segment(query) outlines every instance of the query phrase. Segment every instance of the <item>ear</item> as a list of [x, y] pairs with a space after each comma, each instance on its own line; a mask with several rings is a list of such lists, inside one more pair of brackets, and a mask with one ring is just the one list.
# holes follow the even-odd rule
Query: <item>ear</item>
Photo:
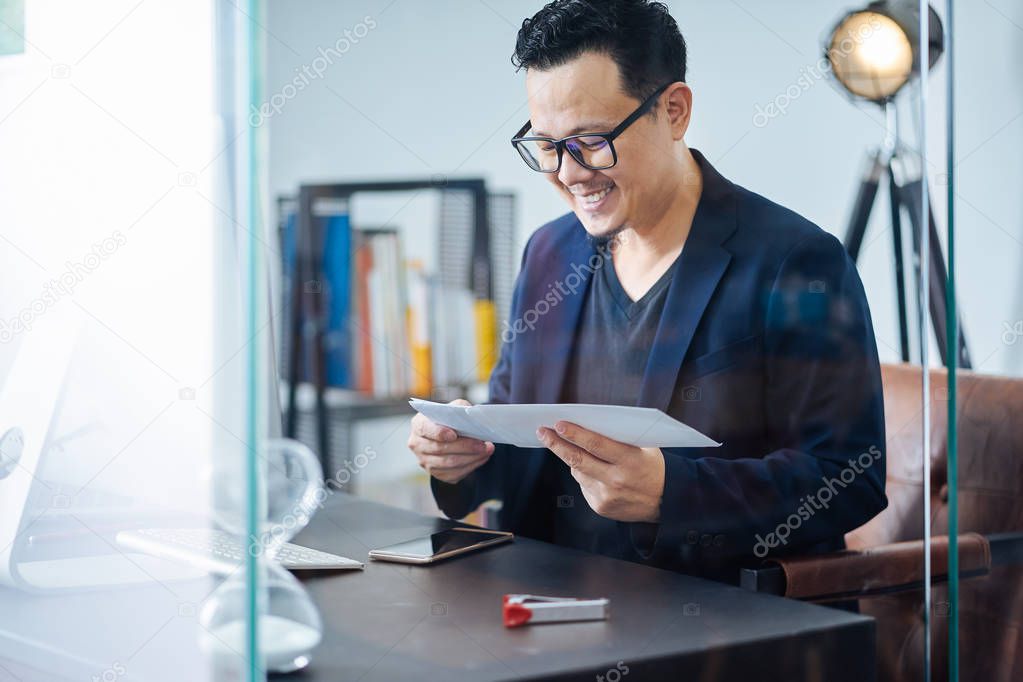
[[683, 139], [690, 122], [692, 103], [692, 91], [688, 85], [681, 82], [673, 83], [665, 92], [662, 98], [667, 111], [669, 124], [671, 128], [673, 140], [678, 141]]

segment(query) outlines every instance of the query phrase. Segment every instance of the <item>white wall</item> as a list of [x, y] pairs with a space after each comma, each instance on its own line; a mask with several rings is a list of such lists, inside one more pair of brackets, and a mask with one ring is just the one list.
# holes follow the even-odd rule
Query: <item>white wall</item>
[[[520, 198], [519, 245], [539, 225], [567, 210], [549, 187], [521, 164], [507, 140], [527, 117], [522, 73], [516, 73], [509, 60], [518, 24], [543, 4], [540, 0], [491, 2], [438, 0], [427, 5], [409, 0], [336, 3], [329, 0], [309, 0], [300, 4], [269, 0], [268, 93], [276, 93], [349, 30], [357, 37], [344, 53], [292, 97], [270, 119], [270, 190], [287, 193], [304, 180], [483, 175], [493, 187], [514, 190]], [[728, 178], [794, 209], [835, 234], [843, 235], [866, 149], [880, 143], [884, 125], [877, 111], [852, 105], [823, 79], [793, 99], [785, 114], [758, 128], [753, 119], [758, 107], [773, 101], [819, 60], [821, 39], [844, 11], [857, 5], [841, 1], [756, 3], [699, 1], [668, 3], [689, 44], [689, 81], [695, 92], [695, 112], [688, 142], [701, 150]], [[960, 301], [975, 365], [986, 372], [1023, 374], [1023, 337], [1003, 333], [1023, 316], [1023, 201], [1018, 190], [1023, 180], [1023, 7], [1009, 0], [975, 3], [957, 2], [959, 47], [958, 168], [958, 240]], [[878, 204], [860, 263], [883, 359], [895, 360], [897, 343], [886, 206]], [[944, 60], [931, 79], [929, 166], [940, 230], [944, 234], [944, 148]], [[394, 223], [413, 222], [417, 215], [397, 213]]]

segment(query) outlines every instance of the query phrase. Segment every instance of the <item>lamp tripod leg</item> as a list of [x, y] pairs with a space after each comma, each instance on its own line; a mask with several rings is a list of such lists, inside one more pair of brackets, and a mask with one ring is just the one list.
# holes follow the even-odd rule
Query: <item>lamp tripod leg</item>
[[885, 168], [885, 163], [882, 159], [882, 153], [879, 149], [870, 158], [867, 170], [862, 179], [855, 201], [844, 241], [846, 249], [854, 263], [857, 262], [872, 208], [875, 201], [879, 185], [880, 177]]
[[[947, 278], [947, 270], [939, 239], [933, 212], [929, 210], [927, 224], [930, 239], [929, 258], [929, 280], [927, 284], [929, 288], [930, 308], [929, 312], [942, 364], [946, 362], [948, 355], [946, 331], [946, 313], [945, 282]], [[913, 237], [912, 242], [916, 261], [917, 281], [919, 286], [920, 259], [924, 256], [920, 253], [923, 224], [920, 208], [923, 179], [917, 179], [904, 184], [899, 188], [900, 200], [906, 207], [909, 213]], [[971, 362], [960, 320], [957, 351], [959, 360], [958, 365], [963, 368], [971, 368]]]
[[909, 345], [904, 265], [904, 249], [901, 220], [901, 208], [899, 200], [899, 190], [893, 174], [890, 159], [886, 167], [888, 179], [888, 187], [893, 246], [894, 268], [894, 276], [896, 291], [900, 352], [902, 362], [910, 362]]

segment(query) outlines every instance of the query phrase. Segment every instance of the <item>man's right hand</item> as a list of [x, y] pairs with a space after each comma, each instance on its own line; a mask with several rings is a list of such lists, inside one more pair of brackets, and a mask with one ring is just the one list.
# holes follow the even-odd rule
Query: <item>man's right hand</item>
[[[424, 469], [432, 476], [446, 483], [453, 484], [459, 482], [486, 462], [494, 452], [494, 443], [459, 436], [452, 428], [437, 424], [418, 412], [411, 421], [411, 431], [408, 443], [409, 449], [416, 455], [420, 467]], [[470, 406], [468, 401], [458, 399], [448, 404]]]

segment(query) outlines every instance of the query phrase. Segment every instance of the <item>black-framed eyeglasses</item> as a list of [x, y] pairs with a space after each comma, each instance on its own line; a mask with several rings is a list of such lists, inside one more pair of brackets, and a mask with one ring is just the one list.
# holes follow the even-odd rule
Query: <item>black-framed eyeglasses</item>
[[614, 129], [608, 132], [589, 132], [570, 135], [560, 139], [538, 136], [525, 136], [531, 127], [531, 121], [527, 121], [511, 140], [512, 144], [526, 163], [532, 170], [544, 173], [555, 173], [559, 171], [562, 163], [563, 153], [566, 149], [580, 165], [591, 170], [603, 170], [613, 167], [618, 160], [613, 141], [654, 106], [658, 98], [673, 82], [660, 87]]

